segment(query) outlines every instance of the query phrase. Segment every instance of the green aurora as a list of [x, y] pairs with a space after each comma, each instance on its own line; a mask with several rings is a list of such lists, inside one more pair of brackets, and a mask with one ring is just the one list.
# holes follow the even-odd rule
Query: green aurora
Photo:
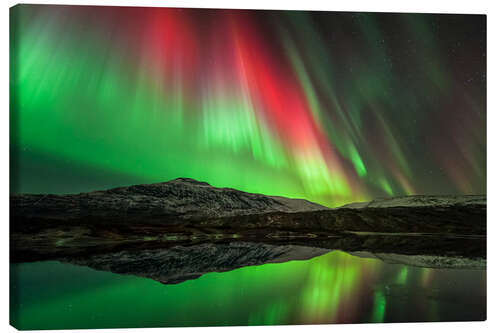
[[394, 195], [455, 193], [460, 194], [484, 193], [486, 189], [485, 16], [477, 15], [387, 14], [106, 7], [21, 5], [11, 8], [11, 193], [72, 193], [134, 184], [166, 181], [178, 177], [191, 177], [221, 187], [231, 187], [250, 192], [305, 198], [331, 207], [349, 202]]

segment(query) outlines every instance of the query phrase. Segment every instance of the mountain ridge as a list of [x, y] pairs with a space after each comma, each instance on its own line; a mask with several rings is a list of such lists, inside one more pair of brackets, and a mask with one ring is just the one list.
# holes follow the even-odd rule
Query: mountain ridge
[[451, 206], [458, 205], [462, 206], [473, 205], [486, 205], [486, 195], [411, 195], [407, 196], [402, 196], [387, 198], [377, 198], [370, 201], [362, 202], [354, 202], [335, 208], [349, 208], [353, 209], [366, 208], [376, 208], [399, 207], [408, 207]]
[[16, 262], [77, 257], [126, 251], [154, 250], [177, 246], [191, 246], [203, 243], [224, 243], [236, 241], [256, 243], [311, 245], [351, 251], [371, 251], [401, 254], [452, 255], [456, 254], [486, 258], [486, 196], [416, 196], [374, 200], [367, 203], [357, 203], [332, 209], [303, 200], [254, 194], [228, 188], [219, 188], [192, 179], [180, 178], [168, 182], [145, 185], [136, 185], [86, 193], [62, 195], [42, 195], [32, 194], [12, 195], [10, 199], [10, 232], [11, 260]]
[[246, 192], [231, 188], [218, 188], [207, 183], [188, 178], [178, 178], [165, 182], [127, 186], [76, 194], [17, 194], [11, 196], [11, 208], [28, 216], [50, 215], [57, 220], [77, 216], [104, 217], [144, 215], [169, 217], [181, 219], [194, 219], [248, 215], [275, 212], [294, 212], [330, 209], [304, 199], [297, 199]]

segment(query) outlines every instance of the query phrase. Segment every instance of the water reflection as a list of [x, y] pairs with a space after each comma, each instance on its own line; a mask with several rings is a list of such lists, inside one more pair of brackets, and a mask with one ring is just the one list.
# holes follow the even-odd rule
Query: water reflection
[[11, 322], [20, 328], [76, 328], [233, 325], [383, 322], [457, 320], [480, 320], [485, 318], [486, 271], [420, 268], [396, 264], [388, 264], [374, 258], [360, 258], [337, 250], [309, 260], [246, 267], [222, 273], [209, 273], [199, 278], [174, 285], [165, 285], [150, 279], [99, 271], [85, 267], [55, 262], [44, 262], [12, 265], [11, 276], [16, 281], [11, 287]]

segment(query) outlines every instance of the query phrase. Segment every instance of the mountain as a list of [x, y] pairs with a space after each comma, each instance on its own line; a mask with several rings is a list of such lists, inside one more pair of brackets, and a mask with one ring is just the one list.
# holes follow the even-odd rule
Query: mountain
[[402, 264], [410, 266], [429, 268], [469, 269], [486, 269], [486, 258], [478, 258], [461, 256], [425, 255], [409, 255], [390, 253], [353, 252], [349, 252], [352, 255], [363, 258], [372, 258], [379, 259], [387, 263], [394, 264]]
[[137, 185], [87, 193], [60, 195], [24, 194], [11, 196], [11, 211], [14, 215], [32, 218], [57, 219], [73, 220], [82, 218], [89, 219], [109, 219], [132, 220], [146, 217], [151, 220], [158, 220], [175, 223], [185, 220], [196, 220], [209, 218], [248, 215], [275, 212], [300, 212], [327, 209], [326, 207], [305, 200], [249, 193], [229, 188], [217, 188], [206, 183], [187, 178], [179, 178], [167, 182], [145, 185]]
[[377, 199], [366, 202], [359, 202], [347, 204], [339, 208], [361, 209], [359, 208], [378, 208], [401, 207], [439, 207], [462, 206], [478, 205], [482, 206], [486, 205], [486, 195], [412, 195], [410, 196], [397, 197]]
[[356, 203], [332, 209], [304, 200], [247, 193], [233, 189], [212, 187], [207, 183], [185, 178], [180, 178], [168, 182], [146, 185], [137, 185], [87, 193], [60, 195], [21, 194], [10, 197], [11, 262], [45, 260], [68, 260], [78, 258], [84, 260], [99, 255], [115, 258], [117, 253], [137, 253], [143, 251], [164, 251], [177, 246], [190, 247], [205, 244], [227, 244], [238, 242], [279, 246], [284, 245], [305, 246], [310, 248], [407, 255], [486, 258], [486, 196], [414, 196], [380, 199], [365, 203]]

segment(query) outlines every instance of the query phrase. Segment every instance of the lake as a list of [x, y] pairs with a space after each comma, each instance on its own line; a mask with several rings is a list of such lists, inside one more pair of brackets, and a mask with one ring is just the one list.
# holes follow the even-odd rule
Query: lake
[[208, 273], [196, 279], [168, 285], [146, 278], [94, 270], [87, 267], [53, 261], [11, 264], [11, 324], [20, 329], [123, 328], [130, 327], [256, 325], [399, 322], [420, 321], [469, 321], [486, 319], [486, 270], [460, 269], [433, 269], [386, 263], [378, 259], [358, 257], [341, 251], [333, 251], [309, 260], [249, 266], [222, 273]]

